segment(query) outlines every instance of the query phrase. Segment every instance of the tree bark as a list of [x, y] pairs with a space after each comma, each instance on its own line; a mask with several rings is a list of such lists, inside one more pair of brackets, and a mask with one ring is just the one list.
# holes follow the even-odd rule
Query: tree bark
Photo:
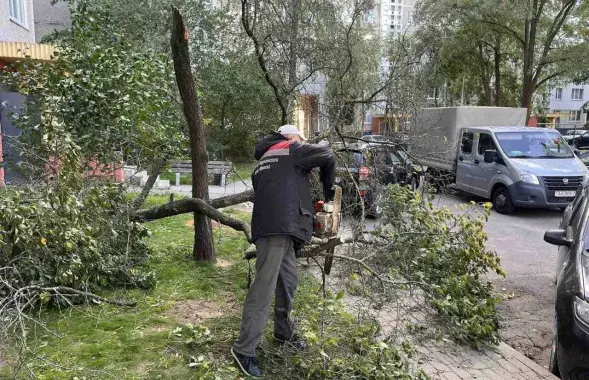
[[480, 73], [480, 77], [484, 92], [484, 98], [483, 102], [485, 106], [491, 106], [491, 91], [487, 69], [487, 64], [485, 58], [484, 49], [483, 45], [479, 41], [478, 48], [478, 57]]
[[523, 50], [523, 85], [521, 101], [521, 106], [527, 109], [526, 125], [529, 120], [531, 115], [532, 100], [535, 89], [533, 64], [534, 66], [537, 30], [539, 17], [538, 0], [533, 0], [532, 10], [530, 18], [526, 18], [524, 31], [525, 33]]
[[496, 35], [496, 41], [495, 45], [493, 49], [494, 51], [494, 67], [495, 85], [494, 102], [494, 106], [498, 107], [501, 106], [502, 100], [501, 65], [502, 61], [501, 44], [501, 39], [500, 35]]
[[[174, 201], [163, 205], [144, 210], [137, 211], [133, 216], [132, 220], [140, 222], [147, 222], [177, 215], [193, 212], [199, 212], [200, 208], [196, 205], [202, 202], [198, 199], [191, 198], [178, 201]], [[242, 203], [254, 200], [254, 191], [252, 190], [240, 193], [216, 199], [204, 203], [206, 203], [215, 209], [223, 208]]]
[[[183, 109], [187, 123], [191, 151], [192, 171], [192, 197], [209, 201], [207, 167], [208, 157], [206, 146], [206, 140], [205, 129], [196, 89], [196, 84], [191, 69], [188, 45], [188, 31], [185, 26], [179, 10], [172, 6], [173, 18], [171, 41], [172, 53], [176, 80], [183, 105]], [[195, 212], [194, 217], [194, 230], [195, 228], [193, 255], [196, 261], [216, 261], [214, 248], [212, 228], [210, 219], [203, 214]]]
[[165, 159], [157, 159], [153, 164], [150, 170], [148, 179], [141, 192], [135, 199], [133, 202], [132, 207], [133, 210], [138, 210], [144, 203], [154, 185], [156, 181], [158, 176], [160, 175], [165, 164]]

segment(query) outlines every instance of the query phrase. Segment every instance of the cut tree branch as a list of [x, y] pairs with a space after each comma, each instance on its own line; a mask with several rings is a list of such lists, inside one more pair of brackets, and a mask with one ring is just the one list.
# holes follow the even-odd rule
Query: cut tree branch
[[173, 202], [147, 210], [140, 211], [133, 216], [133, 220], [141, 222], [145, 222], [181, 214], [193, 212], [204, 215], [220, 223], [230, 227], [238, 231], [242, 231], [245, 235], [248, 241], [251, 241], [251, 229], [248, 223], [234, 218], [227, 215], [218, 210], [212, 205], [201, 199], [194, 198]]
[[242, 203], [254, 200], [254, 190], [250, 190], [244, 192], [224, 197], [218, 198], [208, 202], [196, 198], [192, 198], [170, 202], [166, 204], [137, 212], [133, 216], [131, 220], [141, 222], [147, 222], [192, 212], [200, 212], [197, 205], [203, 202], [215, 209], [223, 208]]

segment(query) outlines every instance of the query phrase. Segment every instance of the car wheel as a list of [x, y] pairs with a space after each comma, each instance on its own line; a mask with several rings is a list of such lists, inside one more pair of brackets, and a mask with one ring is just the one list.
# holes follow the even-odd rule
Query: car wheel
[[510, 214], [514, 212], [515, 208], [509, 190], [504, 186], [500, 186], [494, 191], [492, 199], [494, 208], [498, 213], [503, 214]]
[[549, 367], [550, 372], [556, 376], [560, 377], [558, 362], [558, 338], [557, 319], [555, 316], [555, 319], [551, 349]]

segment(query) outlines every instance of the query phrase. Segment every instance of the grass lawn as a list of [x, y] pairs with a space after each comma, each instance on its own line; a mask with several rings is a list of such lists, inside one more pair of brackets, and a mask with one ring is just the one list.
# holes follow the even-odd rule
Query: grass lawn
[[[223, 379], [240, 378], [231, 358], [229, 349], [239, 331], [240, 315], [246, 292], [248, 265], [241, 257], [248, 244], [241, 234], [226, 227], [215, 226], [215, 240], [218, 264], [197, 264], [191, 259], [193, 232], [191, 215], [187, 214], [149, 223], [149, 228], [152, 233], [149, 243], [154, 255], [146, 266], [157, 273], [158, 283], [150, 292], [136, 289], [126, 291], [116, 290], [100, 294], [106, 297], [132, 299], [138, 302], [137, 307], [129, 308], [104, 304], [63, 309], [52, 308], [40, 314], [40, 319], [46, 328], [36, 325], [30, 326], [29, 339], [30, 354], [25, 357], [25, 362], [38, 379]], [[318, 284], [312, 279], [305, 279], [299, 287], [304, 295], [298, 300], [313, 306], [302, 308], [313, 315], [317, 314], [316, 299], [309, 302], [307, 296], [316, 297]], [[267, 366], [268, 378], [283, 378], [285, 359], [276, 358]], [[164, 203], [169, 199], [165, 196], [150, 196], [145, 207]], [[269, 323], [264, 346], [269, 348], [264, 352], [272, 352], [276, 345], [270, 341], [272, 323]], [[0, 378], [12, 378], [12, 373], [8, 366], [3, 368], [0, 360]], [[234, 216], [249, 220], [250, 214], [233, 211]], [[7, 363], [14, 363], [14, 352], [8, 351]], [[19, 378], [28, 378], [28, 372], [23, 369]]]
[[[256, 162], [247, 162], [245, 163], [234, 163], [235, 171], [230, 172], [228, 178], [228, 183], [239, 181], [240, 177], [245, 181], [250, 179], [254, 169], [256, 165]], [[176, 174], [167, 169], [160, 175], [160, 179], [169, 180], [172, 185], [174, 185], [176, 180]], [[192, 185], [191, 173], [186, 174], [181, 174], [180, 181], [181, 185]]]
[[[248, 264], [241, 257], [248, 244], [242, 234], [227, 227], [215, 226], [215, 241], [218, 263], [214, 264], [195, 263], [191, 258], [193, 234], [192, 215], [186, 214], [149, 223], [151, 234], [149, 242], [153, 254], [146, 267], [157, 274], [157, 286], [151, 290], [114, 290], [100, 293], [107, 298], [136, 300], [138, 304], [132, 308], [104, 304], [60, 309], [55, 307], [33, 313], [44, 325], [30, 324], [28, 336], [29, 351], [24, 357], [18, 379], [28, 379], [31, 372], [40, 379], [242, 379], [230, 355], [230, 348], [239, 332], [241, 309], [247, 290]], [[374, 365], [385, 358], [397, 358], [396, 354], [383, 358], [383, 349], [372, 340], [379, 327], [372, 324], [364, 325], [343, 310], [333, 294], [326, 299], [322, 299], [319, 285], [313, 277], [303, 274], [298, 288], [293, 315], [299, 322], [299, 332], [313, 344], [305, 353], [294, 352], [292, 348], [278, 346], [272, 339], [272, 322], [267, 323], [259, 356], [266, 372], [266, 379], [295, 379], [320, 378], [327, 357], [331, 357], [329, 379], [349, 378], [348, 373], [359, 374], [353, 378], [376, 378], [364, 372], [385, 371]], [[5, 353], [0, 352], [0, 378], [13, 378], [13, 369], [17, 362], [8, 342], [2, 342]], [[150, 196], [144, 207], [148, 207], [168, 202], [167, 196]], [[249, 220], [250, 213], [225, 210], [240, 219]], [[319, 321], [325, 318], [323, 326]]]

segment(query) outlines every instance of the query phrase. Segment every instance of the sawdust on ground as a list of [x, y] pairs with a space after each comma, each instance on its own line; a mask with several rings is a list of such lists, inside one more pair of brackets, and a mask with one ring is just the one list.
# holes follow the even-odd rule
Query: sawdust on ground
[[233, 265], [233, 263], [231, 260], [225, 259], [221, 259], [217, 258], [216, 267], [221, 268], [227, 268]]
[[235, 298], [231, 295], [220, 301], [198, 300], [185, 300], [177, 302], [175, 305], [166, 312], [167, 316], [174, 318], [179, 322], [184, 324], [191, 323], [195, 324], [202, 323], [208, 320], [218, 318], [228, 314], [236, 310], [235, 306], [236, 302]]

